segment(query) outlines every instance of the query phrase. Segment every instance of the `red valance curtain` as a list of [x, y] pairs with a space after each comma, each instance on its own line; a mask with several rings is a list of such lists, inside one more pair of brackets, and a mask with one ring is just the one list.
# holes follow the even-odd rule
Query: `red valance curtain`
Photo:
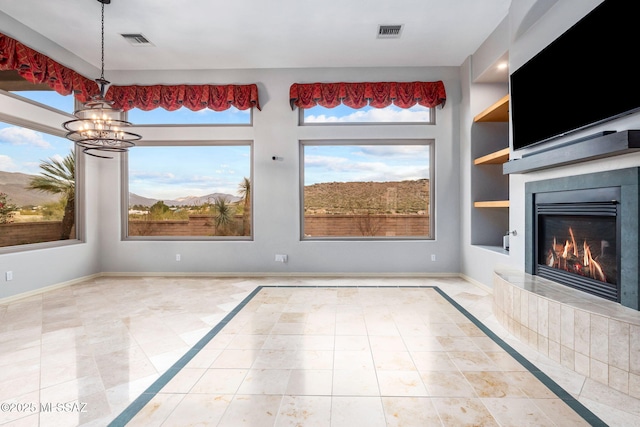
[[137, 108], [146, 111], [161, 107], [169, 111], [175, 110], [183, 107], [196, 111], [206, 108], [216, 111], [223, 111], [233, 106], [241, 110], [245, 110], [254, 107], [260, 109], [257, 85], [181, 85], [125, 86], [110, 86], [104, 98], [114, 102], [113, 106], [127, 111], [133, 108]]
[[355, 109], [361, 108], [368, 105], [377, 108], [382, 108], [393, 104], [401, 108], [409, 108], [417, 104], [430, 108], [440, 105], [444, 106], [446, 99], [446, 92], [442, 81], [434, 82], [379, 82], [371, 83], [367, 82], [361, 83], [315, 83], [307, 84], [295, 83], [290, 88], [290, 102], [292, 110], [296, 105], [300, 108], [310, 108], [318, 105], [328, 108], [332, 108], [342, 104]]
[[[168, 110], [175, 110], [183, 106], [195, 111], [207, 108], [217, 111], [222, 111], [234, 106], [241, 110], [256, 107], [260, 110], [257, 85], [165, 85], [143, 86], [111, 86], [105, 96], [109, 100], [114, 100], [114, 107], [127, 111], [135, 107], [147, 111], [161, 106]], [[99, 94], [100, 90], [97, 83], [64, 66], [8, 36], [0, 33], [0, 70], [17, 70], [19, 74], [29, 82], [37, 84], [44, 83], [63, 96], [73, 94], [82, 103], [89, 101], [93, 95]]]
[[61, 95], [69, 95], [73, 93], [79, 101], [86, 102], [93, 95], [99, 93], [99, 88], [95, 81], [88, 79], [74, 71], [56, 62], [44, 55], [5, 35], [0, 33], [0, 70], [17, 70], [20, 75], [28, 81], [35, 84], [46, 84]]

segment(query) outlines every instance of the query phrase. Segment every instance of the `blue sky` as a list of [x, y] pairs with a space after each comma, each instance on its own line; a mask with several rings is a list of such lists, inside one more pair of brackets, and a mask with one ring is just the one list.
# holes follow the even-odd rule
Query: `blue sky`
[[[191, 146], [178, 148], [137, 146], [130, 150], [130, 191], [145, 197], [166, 200], [189, 196], [201, 196], [215, 192], [238, 195], [238, 186], [244, 177], [250, 177], [250, 146], [205, 147]], [[417, 145], [393, 146], [392, 145], [304, 145], [305, 185], [323, 182], [388, 181], [429, 178], [428, 147]], [[50, 158], [62, 158], [68, 154], [72, 146], [67, 139], [0, 122], [0, 170], [33, 174], [39, 173], [39, 163]], [[418, 106], [408, 110], [401, 110], [395, 107], [380, 109], [367, 108], [358, 110], [340, 106], [333, 109], [319, 107], [305, 111], [306, 122], [364, 122], [423, 121], [428, 118], [428, 109]], [[203, 123], [225, 122], [229, 124], [250, 123], [250, 112], [231, 109], [224, 112], [179, 110], [170, 113], [160, 108], [146, 113], [135, 109], [129, 113], [129, 120], [135, 123], [167, 123], [169, 117], [172, 122]], [[20, 92], [21, 95], [71, 113], [73, 109], [73, 97], [63, 97], [52, 91], [44, 92]]]
[[[250, 178], [250, 146], [192, 146], [170, 147], [149, 147], [139, 146], [129, 150], [129, 191], [142, 196], [162, 200], [169, 200], [189, 196], [202, 196], [216, 192], [238, 195], [238, 188], [244, 177]], [[182, 160], [177, 163], [176, 159]]]
[[235, 124], [251, 124], [251, 110], [238, 110], [234, 106], [224, 111], [218, 112], [208, 109], [193, 111], [183, 108], [170, 112], [160, 108], [148, 111], [144, 111], [137, 109], [133, 109], [128, 112], [128, 121], [139, 125], [164, 123], [173, 124], [210, 124], [214, 123]]
[[384, 123], [411, 122], [428, 122], [430, 115], [430, 109], [419, 105], [416, 105], [408, 109], [402, 109], [392, 105], [385, 108], [374, 108], [369, 106], [356, 110], [342, 105], [332, 108], [326, 108], [318, 106], [304, 110], [304, 119], [305, 123], [367, 123], [371, 122]]
[[399, 181], [429, 178], [429, 147], [422, 145], [403, 145], [399, 146], [385, 145], [334, 145], [330, 146], [320, 145], [304, 145], [304, 185], [326, 182]]
[[[73, 145], [69, 140], [33, 130], [0, 122], [0, 170], [8, 172], [19, 172], [29, 174], [40, 174], [39, 164], [51, 158], [61, 159], [70, 153]], [[72, 96], [62, 96], [53, 91], [23, 91], [16, 94], [72, 114], [74, 105]]]
[[0, 123], [0, 170], [8, 172], [19, 172], [29, 174], [37, 174], [41, 171], [39, 167], [41, 162], [53, 158], [60, 160], [70, 153], [73, 144], [67, 139], [50, 135], [25, 128], [15, 126], [4, 123]]
[[74, 108], [74, 99], [70, 96], [63, 96], [54, 91], [20, 91], [15, 93], [16, 95], [30, 99], [68, 113], [73, 114]]

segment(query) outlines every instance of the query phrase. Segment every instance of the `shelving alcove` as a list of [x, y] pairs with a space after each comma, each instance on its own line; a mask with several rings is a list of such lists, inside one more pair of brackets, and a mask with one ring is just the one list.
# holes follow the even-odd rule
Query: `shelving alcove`
[[507, 94], [474, 117], [471, 133], [471, 153], [474, 160], [471, 172], [471, 191], [473, 203], [471, 218], [471, 244], [481, 246], [503, 252], [503, 237], [509, 230], [509, 177], [503, 174], [503, 164], [509, 160], [509, 95]]

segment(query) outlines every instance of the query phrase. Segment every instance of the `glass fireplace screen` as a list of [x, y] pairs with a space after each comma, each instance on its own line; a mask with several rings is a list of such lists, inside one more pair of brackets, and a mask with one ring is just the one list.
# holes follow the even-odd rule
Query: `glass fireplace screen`
[[538, 215], [538, 264], [601, 282], [617, 285], [617, 249], [616, 220], [615, 216], [563, 215]]

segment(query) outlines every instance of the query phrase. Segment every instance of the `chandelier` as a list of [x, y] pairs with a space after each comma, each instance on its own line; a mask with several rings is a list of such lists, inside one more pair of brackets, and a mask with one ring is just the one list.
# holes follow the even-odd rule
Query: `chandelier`
[[84, 153], [101, 158], [112, 158], [106, 155], [102, 155], [103, 152], [125, 152], [131, 147], [135, 146], [134, 142], [141, 139], [140, 135], [124, 130], [124, 128], [131, 126], [130, 122], [122, 120], [123, 111], [112, 107], [113, 102], [105, 99], [105, 87], [111, 83], [104, 78], [104, 6], [111, 3], [111, 0], [96, 0], [102, 4], [101, 35], [101, 77], [95, 80], [100, 88], [100, 93], [94, 96], [78, 110], [74, 112], [75, 119], [63, 123], [63, 127], [69, 132], [65, 136], [82, 149]]

